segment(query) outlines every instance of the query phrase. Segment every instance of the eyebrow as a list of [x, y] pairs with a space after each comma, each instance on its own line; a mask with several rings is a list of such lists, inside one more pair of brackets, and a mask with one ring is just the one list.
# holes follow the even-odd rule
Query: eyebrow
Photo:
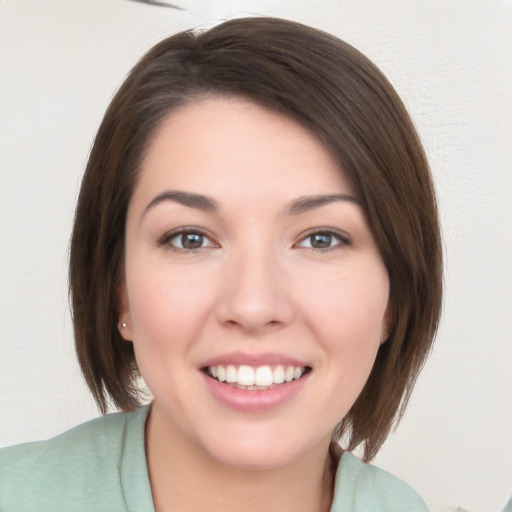
[[347, 194], [328, 194], [326, 195], [322, 195], [302, 196], [292, 201], [285, 210], [285, 214], [290, 215], [298, 215], [320, 207], [331, 203], [340, 201], [353, 203], [359, 206], [362, 206], [361, 201], [355, 197]]
[[[164, 191], [153, 198], [143, 211], [142, 216], [144, 216], [150, 209], [163, 202], [168, 201], [176, 202], [185, 206], [198, 209], [202, 211], [213, 213], [217, 213], [221, 210], [218, 204], [213, 198], [200, 194], [181, 191]], [[291, 201], [285, 209], [283, 214], [292, 216], [301, 214], [334, 202], [350, 202], [362, 207], [361, 201], [355, 197], [347, 194], [324, 194], [320, 195], [303, 196]]]
[[216, 201], [209, 197], [199, 194], [189, 192], [177, 191], [164, 191], [151, 200], [149, 204], [145, 208], [142, 214], [143, 217], [151, 208], [165, 201], [172, 201], [188, 207], [195, 208], [207, 212], [216, 213], [219, 211], [219, 207]]

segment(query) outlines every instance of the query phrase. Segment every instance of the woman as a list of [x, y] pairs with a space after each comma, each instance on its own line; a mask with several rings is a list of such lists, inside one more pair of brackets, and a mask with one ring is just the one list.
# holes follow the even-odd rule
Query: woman
[[[136, 65], [112, 101], [99, 130], [82, 183], [71, 246], [70, 282], [77, 351], [84, 376], [103, 413], [111, 403], [125, 412], [96, 419], [50, 441], [5, 449], [0, 456], [0, 510], [215, 510], [228, 507], [235, 510], [426, 510], [422, 500], [406, 484], [349, 453], [360, 446], [366, 462], [372, 459], [403, 412], [415, 380], [429, 352], [437, 326], [441, 301], [441, 248], [434, 191], [426, 159], [413, 125], [395, 91], [374, 65], [352, 47], [320, 31], [279, 19], [254, 18], [229, 21], [201, 34], [182, 32], [158, 44]], [[152, 405], [141, 407], [140, 374], [154, 397]]]

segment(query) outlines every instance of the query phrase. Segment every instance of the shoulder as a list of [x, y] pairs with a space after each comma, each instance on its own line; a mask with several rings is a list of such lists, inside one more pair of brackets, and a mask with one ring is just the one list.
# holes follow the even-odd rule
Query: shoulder
[[[35, 503], [38, 510], [63, 510], [67, 504], [90, 500], [92, 496], [108, 492], [108, 500], [115, 500], [117, 495], [121, 500], [123, 495], [120, 474], [126, 462], [127, 445], [126, 440], [130, 437], [132, 446], [127, 448], [140, 458], [139, 462], [145, 466], [143, 433], [147, 407], [135, 412], [110, 414], [85, 423], [49, 440], [17, 445], [0, 450], [0, 511], [36, 510]], [[82, 510], [77, 507], [70, 510]]]
[[28, 467], [33, 468], [40, 465], [51, 466], [53, 462], [58, 462], [60, 466], [65, 462], [68, 467], [74, 465], [92, 464], [98, 461], [113, 459], [122, 447], [123, 434], [128, 425], [134, 418], [135, 413], [113, 413], [91, 420], [57, 436], [47, 440], [27, 443], [8, 447], [0, 450], [0, 467], [2, 475], [6, 472], [12, 474], [17, 470], [22, 471]]
[[362, 512], [370, 510], [374, 512], [428, 512], [426, 505], [420, 496], [407, 484], [388, 472], [370, 464], [366, 464], [349, 452], [345, 452], [340, 459], [336, 476], [335, 493], [331, 512], [338, 512], [349, 510], [353, 512]]

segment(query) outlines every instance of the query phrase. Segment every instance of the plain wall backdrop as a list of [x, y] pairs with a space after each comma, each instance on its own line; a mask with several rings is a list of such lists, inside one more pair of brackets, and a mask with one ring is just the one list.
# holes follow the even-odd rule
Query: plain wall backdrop
[[374, 462], [409, 482], [422, 495], [433, 512], [494, 512], [501, 508], [512, 491], [512, 0], [377, 0], [172, 1], [184, 11], [124, 0], [0, 0], [0, 411], [0, 446], [52, 436], [98, 414], [81, 378], [75, 359], [67, 296], [67, 253], [75, 200], [90, 146], [107, 104], [129, 69], [147, 49], [164, 37], [184, 28], [207, 27], [228, 17], [252, 14], [274, 15], [300, 21], [333, 33], [367, 54], [387, 75], [409, 108], [426, 148], [437, 184], [444, 233], [446, 298], [442, 323], [434, 352], [421, 376], [402, 423]]

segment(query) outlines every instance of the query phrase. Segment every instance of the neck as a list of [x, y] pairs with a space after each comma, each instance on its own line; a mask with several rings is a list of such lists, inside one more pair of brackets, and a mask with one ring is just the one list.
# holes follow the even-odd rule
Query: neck
[[175, 432], [170, 432], [157, 422], [152, 420], [150, 415], [146, 431], [146, 448], [153, 499], [156, 512], [181, 511], [179, 510], [194, 511], [224, 512], [228, 510], [237, 510], [237, 512], [252, 512], [264, 510], [268, 512], [290, 512], [298, 510], [310, 512], [329, 512], [332, 500], [335, 467], [329, 454], [329, 439], [318, 446], [282, 467], [259, 469], [250, 469], [228, 466], [214, 459], [191, 445]]

